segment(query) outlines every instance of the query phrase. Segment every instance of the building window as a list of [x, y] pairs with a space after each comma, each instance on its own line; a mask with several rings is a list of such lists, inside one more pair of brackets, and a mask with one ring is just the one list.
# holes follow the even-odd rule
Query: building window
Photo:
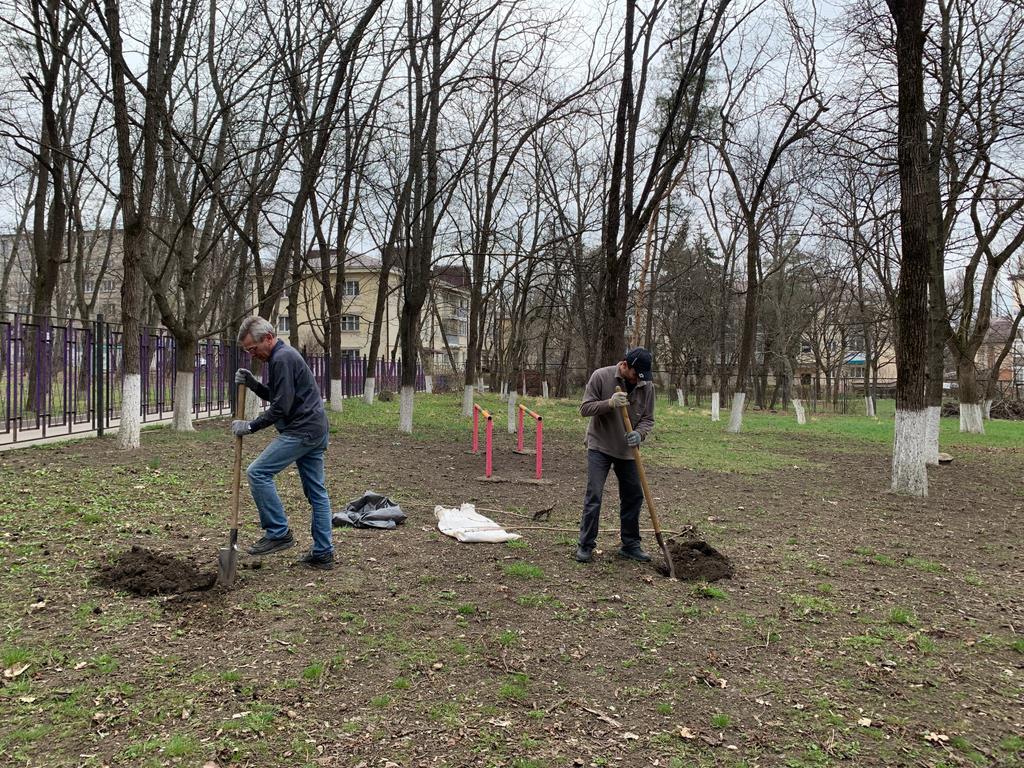
[[286, 315], [280, 315], [278, 319], [278, 333], [288, 333], [290, 330], [290, 318]]
[[349, 297], [357, 297], [360, 293], [360, 282], [357, 280], [346, 280], [344, 286], [344, 296]]
[[106, 279], [102, 281], [102, 290], [105, 292], [110, 292], [114, 290], [114, 281], [111, 279]]
[[360, 330], [360, 319], [358, 315], [342, 315], [341, 320], [341, 330], [344, 332], [355, 332]]

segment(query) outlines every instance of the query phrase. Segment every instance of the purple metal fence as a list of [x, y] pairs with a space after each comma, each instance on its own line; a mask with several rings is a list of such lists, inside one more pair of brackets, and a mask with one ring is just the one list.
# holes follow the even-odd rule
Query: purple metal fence
[[[123, 348], [121, 326], [104, 322], [15, 314], [0, 315], [0, 443], [24, 442], [77, 432], [104, 432], [120, 415], [123, 372]], [[193, 413], [197, 418], [230, 414], [234, 369], [251, 366], [251, 357], [235, 345], [219, 339], [203, 339], [197, 347], [193, 383]], [[165, 328], [145, 328], [140, 332], [141, 412], [143, 423], [167, 419], [173, 414], [177, 356], [175, 341]], [[364, 391], [366, 359], [352, 356], [341, 360], [342, 391], [345, 397], [360, 397]], [[375, 366], [376, 390], [398, 390], [401, 379], [401, 362], [378, 360]], [[330, 367], [327, 355], [305, 355], [325, 399], [330, 394]], [[416, 390], [426, 389], [422, 370], [417, 370]]]

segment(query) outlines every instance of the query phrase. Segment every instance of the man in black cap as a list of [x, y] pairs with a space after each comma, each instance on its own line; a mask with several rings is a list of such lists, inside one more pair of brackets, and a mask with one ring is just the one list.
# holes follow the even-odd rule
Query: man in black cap
[[[603, 490], [610, 467], [614, 469], [619, 482], [621, 547], [618, 554], [623, 557], [642, 562], [650, 561], [650, 556], [642, 550], [639, 526], [639, 515], [644, 496], [632, 449], [641, 443], [653, 429], [655, 399], [651, 373], [652, 359], [650, 352], [641, 346], [629, 351], [619, 364], [596, 369], [588, 381], [579, 411], [582, 416], [590, 418], [585, 441], [588, 451], [588, 480], [576, 557], [578, 562], [591, 562], [598, 532]], [[621, 406], [627, 406], [634, 431], [626, 432], [621, 414]]]

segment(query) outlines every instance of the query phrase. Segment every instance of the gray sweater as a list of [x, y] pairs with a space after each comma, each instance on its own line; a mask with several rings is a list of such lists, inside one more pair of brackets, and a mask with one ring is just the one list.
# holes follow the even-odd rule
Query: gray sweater
[[[634, 456], [625, 439], [625, 430], [620, 409], [612, 409], [607, 402], [618, 386], [627, 392], [627, 383], [618, 374], [618, 365], [613, 365], [596, 369], [588, 381], [579, 411], [582, 416], [591, 418], [587, 429], [585, 443], [588, 449], [596, 450], [616, 458], [633, 460]], [[629, 401], [628, 410], [632, 427], [645, 439], [653, 429], [655, 397], [653, 383], [640, 381], [628, 395]]]
[[262, 399], [270, 403], [269, 407], [250, 423], [250, 429], [254, 432], [273, 424], [281, 434], [309, 438], [321, 437], [328, 432], [328, 422], [319, 387], [311, 370], [299, 352], [279, 339], [272, 351], [268, 367], [268, 385], [260, 383], [252, 390]]

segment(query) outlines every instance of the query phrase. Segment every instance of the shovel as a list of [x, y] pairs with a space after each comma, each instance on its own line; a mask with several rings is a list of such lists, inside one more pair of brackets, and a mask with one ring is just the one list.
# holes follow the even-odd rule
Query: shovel
[[[238, 536], [238, 523], [240, 499], [240, 484], [242, 449], [242, 437], [235, 437], [232, 489], [231, 514], [231, 524], [228, 547], [220, 549], [218, 553], [218, 569], [217, 586], [230, 587], [234, 582], [237, 570], [238, 552], [237, 542]], [[239, 384], [236, 394], [235, 419], [244, 419], [245, 408], [246, 388], [244, 384]]]
[[[659, 519], [657, 515], [641, 457], [639, 447], [635, 446], [633, 452], [644, 495], [651, 518], [657, 542], [665, 558], [670, 579], [676, 579], [673, 562], [662, 534]], [[621, 406], [621, 412], [626, 432], [633, 431], [627, 406]], [[616, 386], [616, 392], [622, 392], [621, 387]]]

